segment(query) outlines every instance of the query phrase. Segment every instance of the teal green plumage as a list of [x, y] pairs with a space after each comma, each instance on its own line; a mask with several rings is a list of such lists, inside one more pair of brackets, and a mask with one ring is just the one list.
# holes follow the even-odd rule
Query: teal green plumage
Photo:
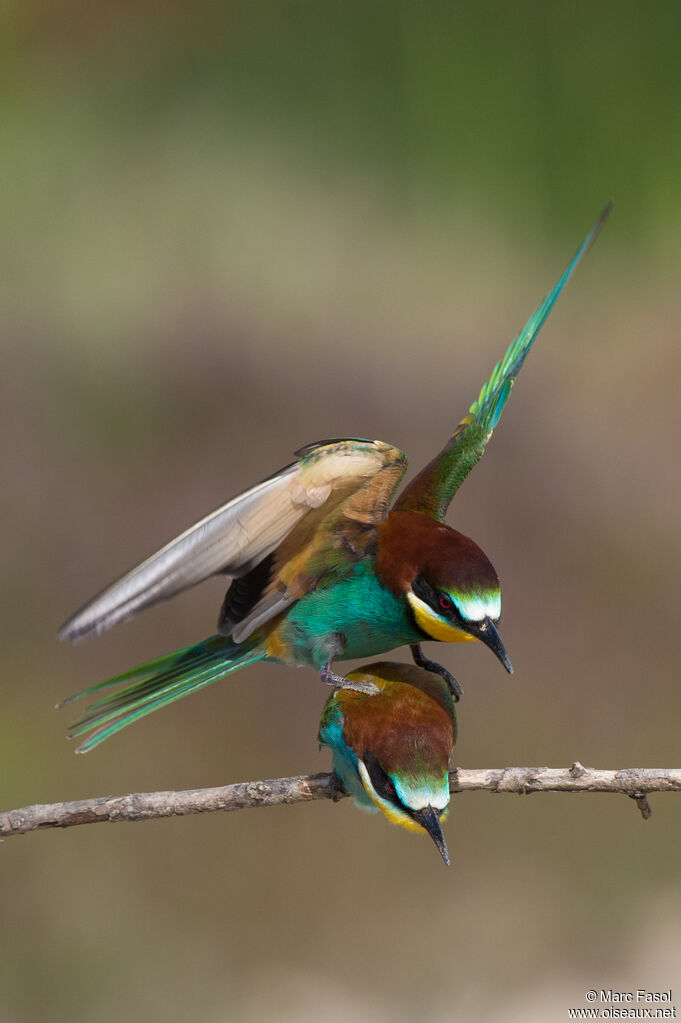
[[[235, 644], [227, 637], [216, 635], [198, 644], [153, 660], [89, 688], [64, 702], [120, 686], [112, 696], [105, 695], [90, 705], [88, 712], [69, 733], [73, 739], [94, 730], [93, 735], [78, 748], [78, 752], [87, 752], [125, 726], [182, 697], [190, 694], [245, 666], [262, 660], [283, 663], [306, 663], [319, 670], [328, 658], [328, 649], [310, 644], [309, 637], [336, 635], [345, 623], [347, 642], [343, 652], [349, 658], [368, 656], [391, 649], [396, 645], [419, 642], [421, 635], [410, 620], [402, 603], [389, 591], [379, 585], [376, 576], [365, 563], [360, 563], [352, 577], [343, 584], [313, 591], [300, 600], [282, 622], [280, 629], [287, 646], [287, 656], [279, 658], [268, 654], [259, 636], [251, 647]], [[347, 604], [355, 600], [365, 614], [356, 613], [348, 628]]]
[[87, 689], [63, 702], [67, 704], [82, 696], [95, 694], [118, 685], [120, 686], [113, 695], [106, 695], [94, 701], [88, 708], [87, 714], [69, 732], [72, 739], [93, 731], [90, 738], [79, 746], [77, 752], [85, 753], [133, 722], [164, 706], [192, 693], [233, 672], [264, 657], [263, 650], [247, 650], [237, 647], [227, 638], [217, 635], [191, 647], [168, 654], [120, 674]]
[[[105, 695], [90, 705], [87, 713], [69, 733], [73, 739], [92, 731], [93, 735], [78, 748], [78, 752], [87, 752], [129, 724], [174, 701], [190, 694], [247, 665], [260, 661], [309, 665], [319, 670], [328, 659], [329, 651], [323, 641], [326, 636], [335, 636], [345, 624], [347, 641], [343, 653], [350, 658], [368, 656], [391, 649], [397, 644], [416, 643], [421, 637], [408, 616], [403, 603], [378, 583], [376, 576], [364, 561], [343, 584], [315, 589], [296, 603], [280, 624], [279, 631], [287, 652], [280, 657], [267, 652], [266, 639], [257, 634], [244, 645], [235, 644], [227, 637], [216, 635], [198, 644], [153, 660], [89, 688], [64, 702], [120, 686], [113, 695]], [[348, 626], [347, 606], [354, 601], [360, 609]], [[322, 637], [318, 645], [314, 641], [317, 636]]]
[[[328, 652], [321, 642], [318, 648], [308, 638], [334, 636], [342, 632], [345, 638], [342, 656], [349, 658], [360, 658], [385, 652], [396, 646], [420, 642], [422, 635], [415, 625], [403, 601], [382, 584], [377, 576], [373, 563], [367, 559], [349, 567], [344, 578], [314, 589], [304, 596], [293, 606], [280, 627], [281, 633], [290, 651], [292, 663], [307, 663], [320, 669], [327, 660]], [[352, 617], [348, 616], [348, 606], [354, 609]]]
[[499, 581], [495, 569], [475, 542], [443, 523], [445, 511], [464, 478], [481, 457], [531, 345], [559, 295], [608, 214], [608, 207], [546, 299], [541, 303], [499, 363], [448, 443], [388, 508], [407, 466], [403, 452], [383, 442], [355, 438], [327, 441], [300, 449], [297, 461], [217, 509], [102, 592], [63, 626], [59, 637], [75, 640], [96, 634], [216, 574], [232, 579], [218, 621], [219, 635], [126, 672], [78, 695], [90, 695], [119, 686], [95, 701], [71, 732], [77, 737], [92, 733], [79, 749], [87, 751], [128, 724], [243, 667], [260, 660], [316, 667], [326, 683], [344, 682], [333, 670], [335, 660], [378, 655], [403, 644], [410, 644], [416, 664], [438, 672], [458, 698], [461, 686], [445, 669], [425, 657], [419, 645], [426, 640], [483, 642], [511, 672], [512, 668], [497, 630], [501, 609]]

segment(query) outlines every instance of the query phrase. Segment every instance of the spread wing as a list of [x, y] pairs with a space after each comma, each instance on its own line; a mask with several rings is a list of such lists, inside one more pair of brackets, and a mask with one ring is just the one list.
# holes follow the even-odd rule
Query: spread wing
[[495, 366], [490, 378], [484, 385], [476, 401], [471, 405], [468, 415], [461, 421], [444, 449], [423, 469], [398, 498], [394, 509], [422, 512], [443, 521], [451, 500], [465, 478], [480, 459], [505, 406], [515, 379], [531, 346], [565, 285], [596, 237], [612, 207], [609, 202], [573, 259], [552, 290], [531, 316], [500, 362]]
[[297, 452], [298, 460], [208, 515], [99, 594], [60, 628], [59, 638], [76, 640], [100, 633], [144, 610], [216, 574], [243, 577], [270, 555], [299, 526], [305, 539], [316, 523], [324, 520], [342, 503], [367, 520], [384, 517], [388, 503], [405, 470], [406, 458], [400, 451], [380, 441], [346, 439], [313, 444]]
[[376, 546], [376, 526], [387, 514], [388, 505], [406, 469], [407, 458], [397, 449], [384, 445], [384, 463], [381, 471], [361, 482], [339, 483], [332, 499], [307, 514], [289, 533], [267, 559], [259, 563], [248, 575], [234, 580], [225, 598], [218, 622], [219, 631], [240, 643], [311, 590], [346, 575], [356, 563], [373, 554]]

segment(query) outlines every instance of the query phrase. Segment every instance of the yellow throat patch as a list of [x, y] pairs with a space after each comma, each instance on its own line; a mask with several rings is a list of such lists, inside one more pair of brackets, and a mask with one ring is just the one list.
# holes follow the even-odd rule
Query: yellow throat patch
[[[359, 775], [365, 790], [377, 808], [393, 823], [403, 827], [414, 833], [426, 834], [425, 829], [413, 819], [407, 813], [383, 798], [377, 793], [372, 784], [367, 769], [362, 761], [358, 760], [357, 766]], [[448, 807], [440, 814], [440, 819], [443, 823], [448, 817]]]
[[419, 627], [430, 637], [437, 640], [451, 643], [473, 641], [475, 637], [459, 629], [439, 616], [423, 601], [412, 592], [407, 592], [407, 598], [411, 606], [416, 621]]

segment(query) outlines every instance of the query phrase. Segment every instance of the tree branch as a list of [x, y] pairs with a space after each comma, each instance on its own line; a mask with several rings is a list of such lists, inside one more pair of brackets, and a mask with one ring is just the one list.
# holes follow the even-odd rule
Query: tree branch
[[[234, 784], [216, 788], [129, 794], [116, 797], [98, 797], [76, 801], [34, 805], [0, 813], [0, 836], [16, 835], [42, 829], [108, 821], [136, 821], [191, 814], [302, 802], [325, 798], [336, 800], [345, 796], [333, 773], [318, 774]], [[576, 762], [568, 769], [539, 767], [519, 768], [455, 770], [450, 773], [450, 790], [454, 793], [479, 790], [521, 794], [555, 791], [568, 792], [610, 792], [624, 794], [635, 800], [644, 818], [651, 816], [646, 793], [681, 790], [681, 769], [650, 769], [636, 768], [613, 770], [586, 768]]]

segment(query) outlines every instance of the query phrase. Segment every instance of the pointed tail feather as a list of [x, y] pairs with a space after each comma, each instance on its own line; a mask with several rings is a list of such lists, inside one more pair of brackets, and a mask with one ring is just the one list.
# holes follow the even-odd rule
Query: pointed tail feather
[[73, 725], [69, 732], [70, 739], [92, 733], [76, 752], [85, 753], [138, 719], [208, 685], [248, 664], [263, 659], [266, 655], [262, 648], [255, 646], [247, 647], [236, 645], [226, 637], [216, 635], [200, 643], [163, 656], [120, 674], [66, 699], [62, 706], [76, 699], [119, 685], [117, 690], [98, 699], [89, 705], [83, 717]]

